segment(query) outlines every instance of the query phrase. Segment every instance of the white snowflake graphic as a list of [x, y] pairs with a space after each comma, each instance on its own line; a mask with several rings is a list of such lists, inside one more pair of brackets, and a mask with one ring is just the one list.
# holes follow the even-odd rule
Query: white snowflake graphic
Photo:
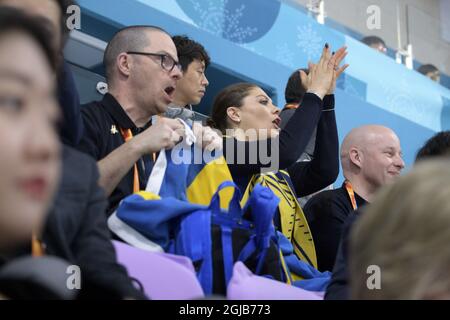
[[298, 33], [297, 36], [298, 42], [297, 40], [297, 45], [307, 56], [309, 61], [320, 56], [322, 49], [323, 43], [323, 39], [319, 35], [313, 28], [312, 24], [309, 23], [305, 26], [298, 26], [297, 29]]
[[242, 46], [241, 47], [246, 49], [256, 54], [264, 56], [264, 54], [254, 46], [248, 43], [242, 43], [238, 45]]
[[412, 92], [407, 80], [403, 76], [399, 82], [399, 86], [394, 87], [388, 85], [384, 82], [379, 82], [387, 101], [387, 105], [386, 106], [388, 110], [403, 117], [425, 125], [425, 122], [429, 122], [430, 119], [425, 111], [425, 108], [419, 106], [415, 101], [414, 97], [414, 93]]
[[294, 52], [290, 49], [288, 44], [286, 43], [281, 43], [283, 44], [278, 44], [276, 47], [276, 61], [277, 61], [284, 65], [294, 68], [296, 67], [294, 63], [294, 56], [295, 56]]
[[344, 73], [344, 78], [339, 78], [337, 84], [338, 87], [343, 88], [344, 92], [355, 97], [357, 97], [363, 100], [365, 100], [364, 94], [363, 94], [357, 90], [353, 84], [353, 82], [350, 78], [345, 76], [345, 74]]
[[208, 0], [204, 1], [194, 0], [190, 0], [195, 11], [200, 14], [200, 20], [196, 22], [197, 26], [217, 36], [223, 36], [227, 39], [239, 43], [243, 43], [258, 30], [257, 28], [251, 27], [243, 27], [239, 25], [242, 19], [244, 11], [247, 7], [243, 4], [232, 12], [227, 8], [228, 0]]

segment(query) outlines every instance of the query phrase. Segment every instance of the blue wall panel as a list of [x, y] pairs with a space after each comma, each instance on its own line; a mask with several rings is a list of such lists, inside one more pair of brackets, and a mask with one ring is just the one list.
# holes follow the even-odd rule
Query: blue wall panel
[[349, 54], [345, 61], [351, 65], [343, 78], [338, 81], [337, 98], [337, 111], [340, 140], [353, 127], [368, 123], [384, 124], [394, 129], [401, 139], [407, 164], [411, 164], [416, 151], [427, 138], [437, 131], [450, 128], [450, 91], [387, 57], [367, 47], [356, 40], [326, 25], [321, 25], [302, 11], [275, 0], [120, 0], [79, 0], [85, 18], [82, 22], [83, 31], [108, 41], [112, 32], [120, 26], [135, 24], [153, 24], [163, 27], [172, 34], [186, 34], [200, 42], [207, 48], [217, 69], [227, 72], [231, 78], [250, 79], [259, 83], [276, 93], [276, 101], [281, 107], [284, 103], [284, 86], [291, 72], [298, 67], [304, 67], [309, 60], [317, 60], [326, 41], [335, 49], [344, 44], [348, 46]]

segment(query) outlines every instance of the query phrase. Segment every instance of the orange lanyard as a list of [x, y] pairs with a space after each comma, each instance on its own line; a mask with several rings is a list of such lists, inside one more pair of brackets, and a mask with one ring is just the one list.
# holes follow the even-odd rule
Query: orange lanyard
[[[134, 166], [134, 170], [133, 189], [133, 193], [136, 193], [140, 191], [140, 187], [138, 170], [137, 163], [135, 163]], [[133, 135], [131, 129], [124, 129], [120, 128], [120, 132], [121, 132], [123, 139], [124, 137], [125, 142], [127, 142], [133, 138]], [[152, 153], [152, 157], [154, 162], [156, 161], [156, 157], [155, 153]]]
[[[140, 191], [139, 175], [138, 172], [137, 163], [135, 163], [134, 166], [134, 170], [133, 189], [133, 193], [136, 193]], [[121, 132], [123, 139], [124, 137], [125, 142], [127, 142], [133, 138], [133, 136], [131, 130], [132, 129], [124, 129], [120, 128], [120, 132]]]
[[33, 230], [32, 235], [31, 244], [31, 248], [32, 256], [35, 257], [39, 257], [44, 255], [45, 254], [44, 249], [41, 242], [37, 237], [36, 233]]
[[350, 198], [353, 209], [354, 210], [355, 210], [357, 209], [357, 205], [355, 196], [353, 188], [350, 182], [346, 180], [344, 183], [345, 185], [346, 190]]
[[287, 103], [284, 107], [283, 109], [296, 109], [300, 106], [299, 103]]

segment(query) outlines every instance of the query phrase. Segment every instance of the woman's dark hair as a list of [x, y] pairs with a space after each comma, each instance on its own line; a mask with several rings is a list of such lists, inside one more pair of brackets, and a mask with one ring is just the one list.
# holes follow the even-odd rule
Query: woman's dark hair
[[210, 62], [210, 58], [204, 47], [199, 43], [191, 39], [186, 36], [177, 35], [172, 37], [172, 39], [177, 49], [179, 61], [182, 67], [182, 71], [185, 72], [190, 64], [194, 61], [194, 59], [205, 62], [205, 70], [209, 66]]
[[432, 137], [428, 140], [425, 143], [418, 151], [416, 157], [415, 162], [422, 160], [440, 156], [450, 156], [450, 131], [443, 131], [437, 133]]
[[[15, 8], [3, 7], [5, 8], [0, 8], [0, 37], [8, 32], [15, 31], [23, 32], [33, 38], [43, 51], [52, 70], [55, 71], [57, 62], [56, 55], [52, 46], [51, 40], [51, 34], [45, 24], [41, 19], [30, 16]], [[14, 60], [14, 57], [10, 58]]]
[[227, 120], [228, 119], [227, 112], [228, 107], [241, 107], [243, 99], [248, 96], [250, 91], [258, 86], [254, 84], [248, 83], [238, 83], [229, 86], [225, 88], [215, 97], [212, 110], [211, 117], [207, 123], [210, 126], [219, 130], [223, 133], [225, 133], [225, 129], [229, 128]]
[[285, 97], [286, 103], [301, 103], [306, 92], [306, 90], [302, 84], [302, 83], [300, 75], [300, 70], [304, 71], [307, 74], [309, 74], [309, 69], [299, 69], [294, 72], [290, 76], [286, 85], [285, 92]]

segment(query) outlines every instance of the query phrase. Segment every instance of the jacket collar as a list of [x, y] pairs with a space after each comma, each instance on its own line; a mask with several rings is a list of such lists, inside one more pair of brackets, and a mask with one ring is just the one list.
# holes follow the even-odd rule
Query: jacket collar
[[[125, 129], [129, 129], [136, 130], [138, 129], [132, 120], [128, 116], [123, 108], [115, 98], [111, 94], [107, 93], [103, 96], [102, 104], [106, 110], [112, 117], [119, 126], [120, 128]], [[151, 120], [142, 128], [144, 129], [150, 126]]]

